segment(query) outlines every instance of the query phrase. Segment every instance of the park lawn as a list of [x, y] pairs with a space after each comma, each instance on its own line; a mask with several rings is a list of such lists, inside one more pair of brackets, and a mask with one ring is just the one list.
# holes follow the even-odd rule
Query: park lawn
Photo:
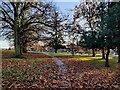
[[65, 63], [67, 70], [68, 71], [67, 76], [69, 76], [69, 79], [68, 80], [72, 78], [74, 85], [75, 88], [76, 86], [80, 88], [92, 88], [94, 90], [96, 88], [100, 90], [100, 89], [103, 90], [105, 89], [116, 90], [116, 87], [119, 90], [120, 90], [120, 64], [118, 63], [117, 62], [117, 58], [116, 56], [112, 57], [112, 56], [109, 57], [109, 61], [110, 67], [104, 67], [105, 65], [105, 61], [103, 58], [102, 60], [100, 55], [96, 55], [96, 57], [92, 57], [89, 55], [78, 55], [72, 56], [71, 54], [63, 53], [48, 53], [51, 54], [59, 58]]
[[31, 53], [23, 54], [22, 58], [10, 58], [12, 57], [14, 52], [6, 51], [4, 52], [3, 50], [2, 55], [2, 87], [3, 89], [7, 89], [24, 88], [29, 88], [27, 89], [34, 88], [43, 88], [51, 86], [52, 88], [52, 84], [50, 84], [54, 81], [52, 79], [56, 76], [57, 72], [57, 67], [55, 63], [55, 59], [54, 61], [53, 59], [48, 57], [47, 55], [43, 54]]
[[[49, 52], [49, 54], [53, 55], [61, 59], [62, 61], [68, 65], [70, 65], [66, 63], [70, 62], [69, 63], [71, 62], [69, 61], [74, 62], [85, 62], [87, 66], [88, 63], [93, 64], [93, 66], [96, 65], [102, 67], [104, 67], [105, 63], [105, 59], [104, 58], [103, 60], [101, 55], [97, 55], [94, 57], [90, 56], [92, 55], [82, 54], [83, 55], [79, 54], [75, 54], [73, 57], [72, 54], [64, 53], [59, 53]], [[109, 60], [110, 68], [113, 69], [117, 69], [117, 68], [119, 65], [117, 62], [118, 57], [116, 56], [109, 56]], [[72, 66], [71, 64], [70, 66]]]
[[[62, 58], [74, 58], [76, 60], [84, 60], [82, 61], [95, 60], [104, 61], [104, 59], [100, 59], [103, 57], [101, 55], [97, 55], [94, 57], [90, 56], [92, 55], [84, 54], [80, 55], [82, 54], [75, 54], [73, 57], [72, 54], [64, 53], [59, 53], [61, 52], [56, 53], [52, 52], [48, 52], [48, 54], [50, 54], [54, 56], [58, 57], [62, 59]], [[118, 57], [114, 56], [115, 57], [109, 56], [109, 59], [112, 60], [114, 61], [112, 62], [117, 62], [117, 58]], [[63, 59], [63, 60], [64, 60], [65, 59]]]
[[8, 89], [8, 88], [12, 89], [17, 88], [25, 88], [29, 89], [31, 88], [40, 89], [45, 88], [43, 89], [62, 88], [69, 88], [71, 89], [76, 88], [80, 88], [81, 90], [85, 89], [98, 90], [115, 90], [119, 88], [119, 86], [120, 66], [117, 62], [116, 64], [117, 58], [115, 57], [111, 58], [110, 63], [110, 67], [106, 68], [105, 66], [104, 68], [104, 60], [101, 59], [101, 56], [93, 57], [86, 55], [77, 55], [73, 56], [69, 54], [60, 53], [54, 54], [56, 53], [49, 53], [61, 59], [65, 64], [67, 71], [64, 75], [62, 75], [58, 72], [58, 68], [55, 63], [55, 60], [52, 59], [45, 54], [39, 53], [31, 53], [23, 54], [23, 56], [21, 56], [25, 58], [15, 59], [17, 58], [11, 58], [11, 55], [13, 55], [13, 52], [4, 52], [3, 50], [2, 57], [3, 55], [2, 66], [2, 85], [4, 89]]

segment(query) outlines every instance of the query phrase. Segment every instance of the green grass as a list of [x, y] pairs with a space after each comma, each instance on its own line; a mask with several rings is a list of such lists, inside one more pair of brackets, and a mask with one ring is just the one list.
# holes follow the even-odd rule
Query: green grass
[[[59, 53], [61, 52], [56, 53], [52, 52], [47, 52], [48, 54], [58, 57], [63, 57], [76, 58], [82, 60], [86, 60], [84, 61], [89, 60], [95, 60], [104, 61], [104, 59], [100, 59], [103, 57], [101, 55], [97, 55], [94, 57], [90, 56], [92, 55], [84, 54], [80, 55], [82, 54], [75, 54], [73, 57], [72, 54], [64, 53]], [[22, 58], [5, 58], [5, 60], [12, 60], [10, 59], [20, 61], [24, 59]], [[117, 57], [115, 55], [114, 57], [110, 56], [109, 55], [109, 59], [115, 61], [116, 62], [117, 61]], [[1, 51], [8, 52], [14, 52], [14, 50], [3, 50]], [[40, 53], [42, 52], [37, 52]], [[29, 53], [30, 53], [30, 52], [29, 51]], [[32, 51], [32, 53], [33, 53], [33, 52]], [[36, 53], [36, 52], [35, 51], [35, 53]]]
[[70, 56], [71, 58], [72, 55], [67, 53], [63, 53], [57, 52], [59, 53], [50, 52], [46, 52], [49, 54], [56, 56]]
[[[91, 56], [93, 55], [84, 54], [80, 55], [82, 54], [75, 54], [73, 57], [72, 54], [64, 53], [59, 53], [61, 52], [56, 53], [52, 52], [46, 52], [49, 54], [57, 57], [61, 57], [62, 59], [62, 57], [71, 58], [76, 58], [78, 60], [86, 61], [90, 61], [98, 63], [99, 62], [100, 63], [104, 63], [105, 61], [106, 60], [102, 59], [102, 56], [101, 55], [97, 55], [94, 57]], [[20, 61], [24, 60], [31, 61], [36, 61], [37, 62], [38, 61], [43, 61], [39, 59], [39, 60], [37, 58], [33, 59], [17, 58], [4, 58], [4, 60], [9, 60]], [[113, 64], [117, 63], [117, 56], [111, 57], [113, 56], [109, 56], [110, 65], [111, 64]], [[4, 50], [4, 52], [12, 52], [13, 54], [14, 50]], [[42, 53], [40, 52], [39, 52], [37, 53]], [[30, 52], [29, 51], [29, 53], [30, 53]], [[32, 53], [33, 53], [33, 52], [32, 51]]]
[[15, 50], [1, 50], [3, 53], [3, 51], [6, 52], [15, 52]]
[[[101, 58], [103, 57], [101, 55], [97, 55], [94, 57], [90, 56], [92, 55], [82, 54], [83, 55], [79, 54], [75, 54], [73, 57], [72, 54], [64, 53], [58, 53], [48, 52], [48, 54], [50, 54], [54, 56], [63, 57], [61, 56], [65, 57], [76, 58], [78, 58], [82, 60], [103, 60]], [[109, 59], [117, 59], [117, 57], [113, 57], [109, 56]]]
[[[90, 55], [84, 54], [80, 55], [82, 54], [76, 55], [76, 53], [73, 57], [71, 54], [63, 53], [57, 53], [49, 52], [49, 54], [54, 55], [54, 56], [62, 58], [61, 60], [62, 60], [64, 61], [62, 62], [66, 61], [62, 59], [64, 59], [64, 58], [61, 57], [72, 58], [73, 58], [77, 60], [87, 61], [92, 63], [100, 65], [98, 64], [100, 64], [104, 66], [105, 64], [105, 60], [104, 58], [103, 60], [101, 55], [97, 55], [94, 57], [93, 57]], [[110, 66], [114, 67], [114, 66], [118, 65], [117, 61], [118, 57], [117, 56], [111, 57], [113, 56], [109, 56], [109, 62]]]

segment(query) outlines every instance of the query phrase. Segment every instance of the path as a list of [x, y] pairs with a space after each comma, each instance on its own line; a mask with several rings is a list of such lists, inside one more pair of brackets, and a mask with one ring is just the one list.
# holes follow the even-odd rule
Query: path
[[59, 82], [59, 87], [63, 88], [68, 87], [68, 84], [65, 82], [67, 82], [65, 77], [67, 73], [67, 70], [65, 64], [58, 58], [54, 56], [44, 52], [41, 52], [47, 55], [55, 60], [58, 67], [58, 73], [57, 77]]
[[[63, 74], [67, 72], [67, 70], [64, 63], [58, 58], [45, 52], [41, 52], [47, 55], [55, 60], [56, 60], [56, 64], [58, 65], [58, 73]], [[33, 50], [32, 52], [34, 52]]]
[[69, 87], [68, 86], [66, 83], [66, 79], [63, 77], [67, 74], [67, 70], [64, 63], [58, 58], [54, 56], [47, 53], [44, 53], [47, 55], [55, 60], [56, 60], [56, 64], [58, 65], [58, 74], [59, 72], [58, 78], [60, 79], [57, 79], [61, 82], [59, 84], [61, 88]]
[[56, 59], [56, 64], [58, 65], [58, 69], [59, 73], [63, 74], [67, 72], [67, 70], [64, 63], [58, 58], [54, 56], [47, 53], [43, 53], [54, 59], [55, 61]]
[[61, 88], [65, 88], [69, 86], [66, 82], [67, 82], [65, 77], [67, 73], [67, 70], [65, 64], [58, 58], [54, 56], [44, 52], [41, 52], [47, 55], [55, 60], [58, 67], [58, 73], [57, 78], [59, 82], [59, 87]]

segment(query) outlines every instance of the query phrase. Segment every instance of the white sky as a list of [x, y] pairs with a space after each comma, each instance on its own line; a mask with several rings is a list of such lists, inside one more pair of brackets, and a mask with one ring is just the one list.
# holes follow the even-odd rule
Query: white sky
[[0, 40], [0, 48], [9, 48], [9, 44], [7, 40]]

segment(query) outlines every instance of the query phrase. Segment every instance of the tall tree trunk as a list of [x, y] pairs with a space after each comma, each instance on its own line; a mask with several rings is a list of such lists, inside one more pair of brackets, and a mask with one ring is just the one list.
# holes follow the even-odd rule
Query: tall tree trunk
[[107, 48], [106, 59], [105, 63], [105, 67], [109, 67], [109, 56], [110, 50], [111, 49]]
[[118, 56], [118, 63], [120, 63], [120, 45], [118, 48], [117, 46]]
[[105, 59], [105, 55], [104, 48], [102, 48], [102, 59]]
[[95, 52], [93, 47], [92, 50], [92, 57], [95, 57]]
[[19, 30], [20, 30], [19, 26], [18, 17], [18, 10], [17, 5], [15, 9], [14, 7], [14, 25], [13, 30], [14, 28], [14, 33], [15, 43], [14, 41], [15, 47], [15, 56], [13, 57], [19, 58], [21, 55], [21, 50], [20, 39], [20, 35]]
[[15, 57], [18, 58], [21, 56], [21, 52], [20, 39], [19, 33], [16, 27], [15, 31], [15, 35], [14, 33], [15, 39], [15, 43], [14, 41], [15, 45]]

